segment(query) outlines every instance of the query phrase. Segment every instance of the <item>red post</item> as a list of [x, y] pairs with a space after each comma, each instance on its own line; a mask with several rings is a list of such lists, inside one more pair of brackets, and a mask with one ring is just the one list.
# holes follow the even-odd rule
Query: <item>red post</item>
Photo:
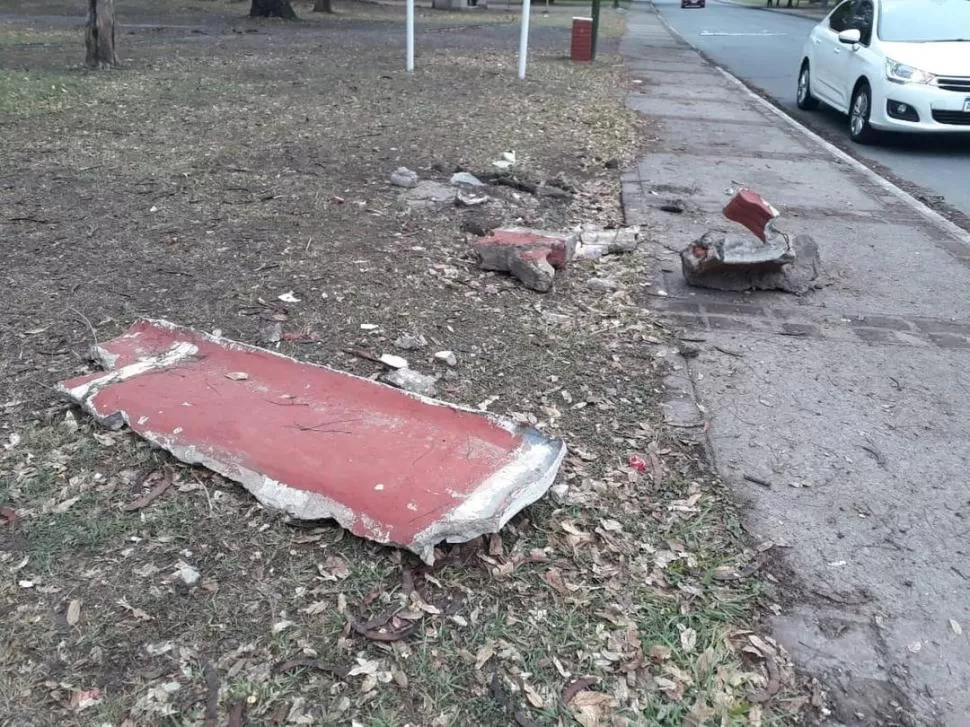
[[574, 17], [572, 26], [571, 47], [571, 60], [574, 62], [591, 62], [593, 59], [593, 18]]

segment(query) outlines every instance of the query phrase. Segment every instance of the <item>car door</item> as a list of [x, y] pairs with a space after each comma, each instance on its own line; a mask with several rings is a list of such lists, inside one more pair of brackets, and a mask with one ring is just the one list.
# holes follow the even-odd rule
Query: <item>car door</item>
[[836, 43], [840, 48], [830, 56], [832, 63], [831, 68], [836, 105], [839, 109], [848, 110], [852, 100], [851, 96], [856, 82], [868, 69], [871, 53], [870, 48], [873, 34], [875, 10], [873, 0], [851, 0], [846, 29], [856, 29], [860, 31], [861, 40], [859, 44], [849, 45], [839, 43], [836, 35]]
[[838, 41], [838, 34], [849, 28], [853, 12], [853, 0], [846, 0], [829, 15], [826, 23], [821, 24], [813, 35], [814, 53], [814, 92], [823, 101], [842, 110], [847, 108], [843, 90], [844, 82], [841, 77], [845, 70], [844, 65], [848, 48]]

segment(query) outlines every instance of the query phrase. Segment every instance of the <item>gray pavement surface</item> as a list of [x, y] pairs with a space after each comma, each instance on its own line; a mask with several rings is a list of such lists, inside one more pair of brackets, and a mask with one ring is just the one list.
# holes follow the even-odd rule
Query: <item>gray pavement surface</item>
[[[759, 541], [773, 541], [782, 557], [774, 573], [792, 599], [769, 625], [802, 670], [819, 677], [829, 690], [832, 712], [826, 722], [837, 725], [942, 725], [964, 727], [970, 723], [970, 465], [970, 314], [970, 243], [927, 219], [860, 170], [836, 157], [742, 91], [669, 33], [650, 4], [636, 3], [621, 49], [640, 91], [630, 94], [630, 105], [647, 116], [654, 142], [635, 168], [624, 173], [623, 196], [628, 223], [644, 225], [651, 240], [643, 304], [703, 341], [689, 371], [709, 421], [709, 448], [713, 461], [744, 507], [748, 531]], [[784, 230], [813, 236], [820, 246], [825, 287], [801, 298], [779, 293], [735, 294], [688, 288], [680, 273], [678, 251], [712, 227], [731, 228], [719, 211], [741, 184], [758, 190], [782, 211]], [[677, 199], [687, 208], [679, 215], [660, 208]], [[745, 481], [746, 474], [770, 483], [770, 488]]]
[[[795, 104], [795, 90], [803, 43], [817, 20], [710, 0], [705, 10], [681, 9], [678, 0], [657, 0], [656, 6], [666, 20], [690, 44], [735, 75], [763, 91], [801, 121], [849, 145], [847, 117], [825, 108], [815, 112], [798, 111]], [[879, 147], [852, 146], [854, 154], [885, 166], [901, 178], [924, 188], [930, 195], [943, 197], [947, 203], [970, 215], [970, 134], [939, 137], [900, 135], [888, 136]]]

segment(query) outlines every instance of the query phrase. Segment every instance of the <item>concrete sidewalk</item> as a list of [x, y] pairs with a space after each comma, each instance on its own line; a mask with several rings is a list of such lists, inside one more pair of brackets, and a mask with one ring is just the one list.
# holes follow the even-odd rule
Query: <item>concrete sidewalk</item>
[[[970, 709], [970, 560], [967, 555], [970, 526], [970, 313], [970, 244], [959, 234], [929, 219], [877, 181], [790, 125], [670, 34], [650, 5], [634, 4], [622, 49], [641, 92], [631, 94], [630, 104], [649, 119], [650, 152], [623, 179], [627, 223], [644, 225], [657, 244], [651, 252], [643, 304], [703, 340], [690, 372], [710, 420], [709, 445], [716, 466], [744, 505], [747, 529], [757, 539], [785, 546], [774, 574], [793, 598], [771, 625], [803, 670], [824, 680], [833, 703], [832, 724], [968, 724]], [[719, 215], [730, 191], [744, 185], [759, 191], [782, 212], [788, 232], [812, 234], [820, 246], [827, 287], [802, 298], [772, 293], [744, 295], [695, 290], [683, 284], [677, 252], [708, 229], [729, 224]], [[687, 207], [681, 215], [660, 209], [676, 199]], [[744, 481], [746, 474], [773, 484], [770, 488]]]

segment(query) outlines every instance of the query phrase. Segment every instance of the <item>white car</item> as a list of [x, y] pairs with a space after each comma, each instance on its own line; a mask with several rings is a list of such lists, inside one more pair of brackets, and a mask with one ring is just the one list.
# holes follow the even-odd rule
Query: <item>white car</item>
[[899, 132], [970, 132], [970, 0], [845, 0], [813, 29], [804, 47], [797, 87], [797, 105], [803, 109], [813, 109], [821, 102], [849, 115], [850, 137], [858, 143], [873, 143], [881, 130]]

